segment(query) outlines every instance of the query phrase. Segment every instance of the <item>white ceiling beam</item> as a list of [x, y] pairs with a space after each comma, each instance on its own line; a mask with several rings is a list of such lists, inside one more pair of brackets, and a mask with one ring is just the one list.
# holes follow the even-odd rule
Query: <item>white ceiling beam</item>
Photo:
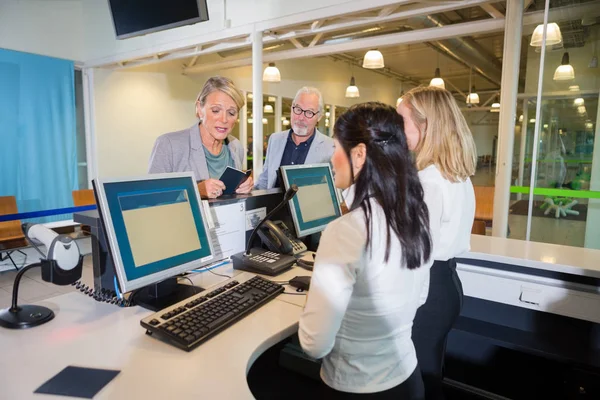
[[390, 5], [392, 6], [383, 7], [385, 8], [381, 9], [378, 15], [379, 19], [380, 18], [388, 16], [394, 12], [398, 7], [397, 5]]
[[525, 10], [532, 4], [534, 0], [525, 0], [524, 3], [524, 7], [523, 9]]
[[305, 47], [295, 38], [290, 38], [289, 40], [297, 49], [301, 49]]
[[319, 41], [323, 35], [323, 33], [317, 33], [308, 46], [309, 47], [314, 47]]
[[[494, 20], [486, 20], [463, 23], [396, 33], [372, 37], [353, 40], [346, 42], [287, 50], [265, 54], [262, 61], [266, 63], [289, 59], [322, 56], [339, 53], [364, 50], [376, 47], [383, 47], [392, 45], [421, 43], [427, 41], [433, 41], [446, 39], [459, 36], [466, 36], [486, 32], [497, 32], [502, 31], [504, 24], [503, 19], [496, 19]], [[251, 65], [251, 58], [236, 60], [235, 66]], [[204, 66], [196, 66], [184, 69], [184, 73], [195, 73]], [[223, 63], [218, 63], [218, 65], [223, 65]]]
[[497, 9], [491, 4], [482, 4], [480, 7], [485, 11], [493, 18], [504, 18], [504, 14]]

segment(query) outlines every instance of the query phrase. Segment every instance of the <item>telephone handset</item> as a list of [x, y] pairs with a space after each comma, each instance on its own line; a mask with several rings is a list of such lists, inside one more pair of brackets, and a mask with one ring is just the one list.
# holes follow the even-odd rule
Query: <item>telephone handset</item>
[[307, 251], [307, 247], [303, 242], [296, 238], [282, 221], [276, 221], [266, 220], [257, 232], [263, 244], [271, 251], [281, 254], [295, 255], [302, 252]]

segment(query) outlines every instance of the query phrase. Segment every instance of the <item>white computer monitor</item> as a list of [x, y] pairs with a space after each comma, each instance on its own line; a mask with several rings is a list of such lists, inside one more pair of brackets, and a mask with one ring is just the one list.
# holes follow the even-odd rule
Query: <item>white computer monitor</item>
[[328, 223], [341, 216], [340, 204], [334, 182], [330, 164], [324, 163], [322, 164], [292, 165], [280, 167], [283, 182], [286, 190], [293, 184], [297, 184], [299, 191], [289, 203], [292, 218], [298, 238], [323, 231]]
[[192, 172], [157, 174], [131, 178], [107, 179], [98, 179], [94, 181], [100, 214], [103, 222], [121, 291], [126, 292], [163, 281], [181, 273], [195, 269], [213, 261], [214, 255], [210, 234], [196, 183]]

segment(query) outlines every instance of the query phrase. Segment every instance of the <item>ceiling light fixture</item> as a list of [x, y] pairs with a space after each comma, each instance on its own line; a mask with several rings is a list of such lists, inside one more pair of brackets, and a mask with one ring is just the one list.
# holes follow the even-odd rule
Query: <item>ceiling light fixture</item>
[[[547, 25], [546, 42], [546, 46], [549, 46], [557, 44], [562, 43], [562, 35], [559, 26], [555, 23], [550, 23]], [[535, 29], [533, 34], [531, 38], [530, 45], [536, 47], [542, 46], [543, 36], [543, 24], [539, 24]]]
[[571, 80], [575, 77], [573, 68], [569, 62], [569, 52], [564, 52], [561, 63], [557, 68], [554, 74], [553, 80], [557, 81]]
[[440, 67], [436, 68], [434, 78], [430, 81], [430, 85], [428, 86], [443, 88], [441, 89], [445, 89], [445, 83], [441, 76], [440, 71]]
[[355, 79], [352, 75], [349, 86], [346, 88], [345, 97], [348, 98], [356, 98], [360, 97], [359, 89], [358, 88], [355, 83]]
[[281, 75], [279, 70], [275, 65], [275, 63], [269, 63], [267, 69], [266, 67], [263, 73], [263, 81], [276, 83], [281, 81]]
[[384, 68], [384, 61], [382, 53], [378, 50], [368, 50], [363, 59], [363, 65], [362, 63], [363, 68], [370, 69], [375, 69]]
[[273, 106], [269, 104], [265, 104], [267, 105], [264, 105], [263, 112], [266, 113], [273, 113], [274, 111]]

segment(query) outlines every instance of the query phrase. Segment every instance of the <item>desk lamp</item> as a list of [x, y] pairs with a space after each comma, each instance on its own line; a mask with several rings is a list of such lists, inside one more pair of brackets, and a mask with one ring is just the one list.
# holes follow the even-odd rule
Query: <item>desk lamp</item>
[[[24, 273], [35, 267], [42, 267], [42, 280], [59, 285], [69, 285], [81, 278], [83, 259], [76, 242], [66, 235], [60, 235], [42, 225], [25, 223], [22, 227], [26, 236], [34, 246], [45, 258], [41, 258], [39, 262], [28, 265], [20, 270], [17, 275], [13, 287], [11, 308], [0, 310], [0, 326], [11, 329], [22, 329], [29, 328], [46, 323], [54, 318], [54, 312], [49, 308], [37, 305], [24, 305], [20, 306], [17, 304], [19, 283]], [[36, 241], [44, 245], [47, 250], [46, 256], [37, 248]]]

